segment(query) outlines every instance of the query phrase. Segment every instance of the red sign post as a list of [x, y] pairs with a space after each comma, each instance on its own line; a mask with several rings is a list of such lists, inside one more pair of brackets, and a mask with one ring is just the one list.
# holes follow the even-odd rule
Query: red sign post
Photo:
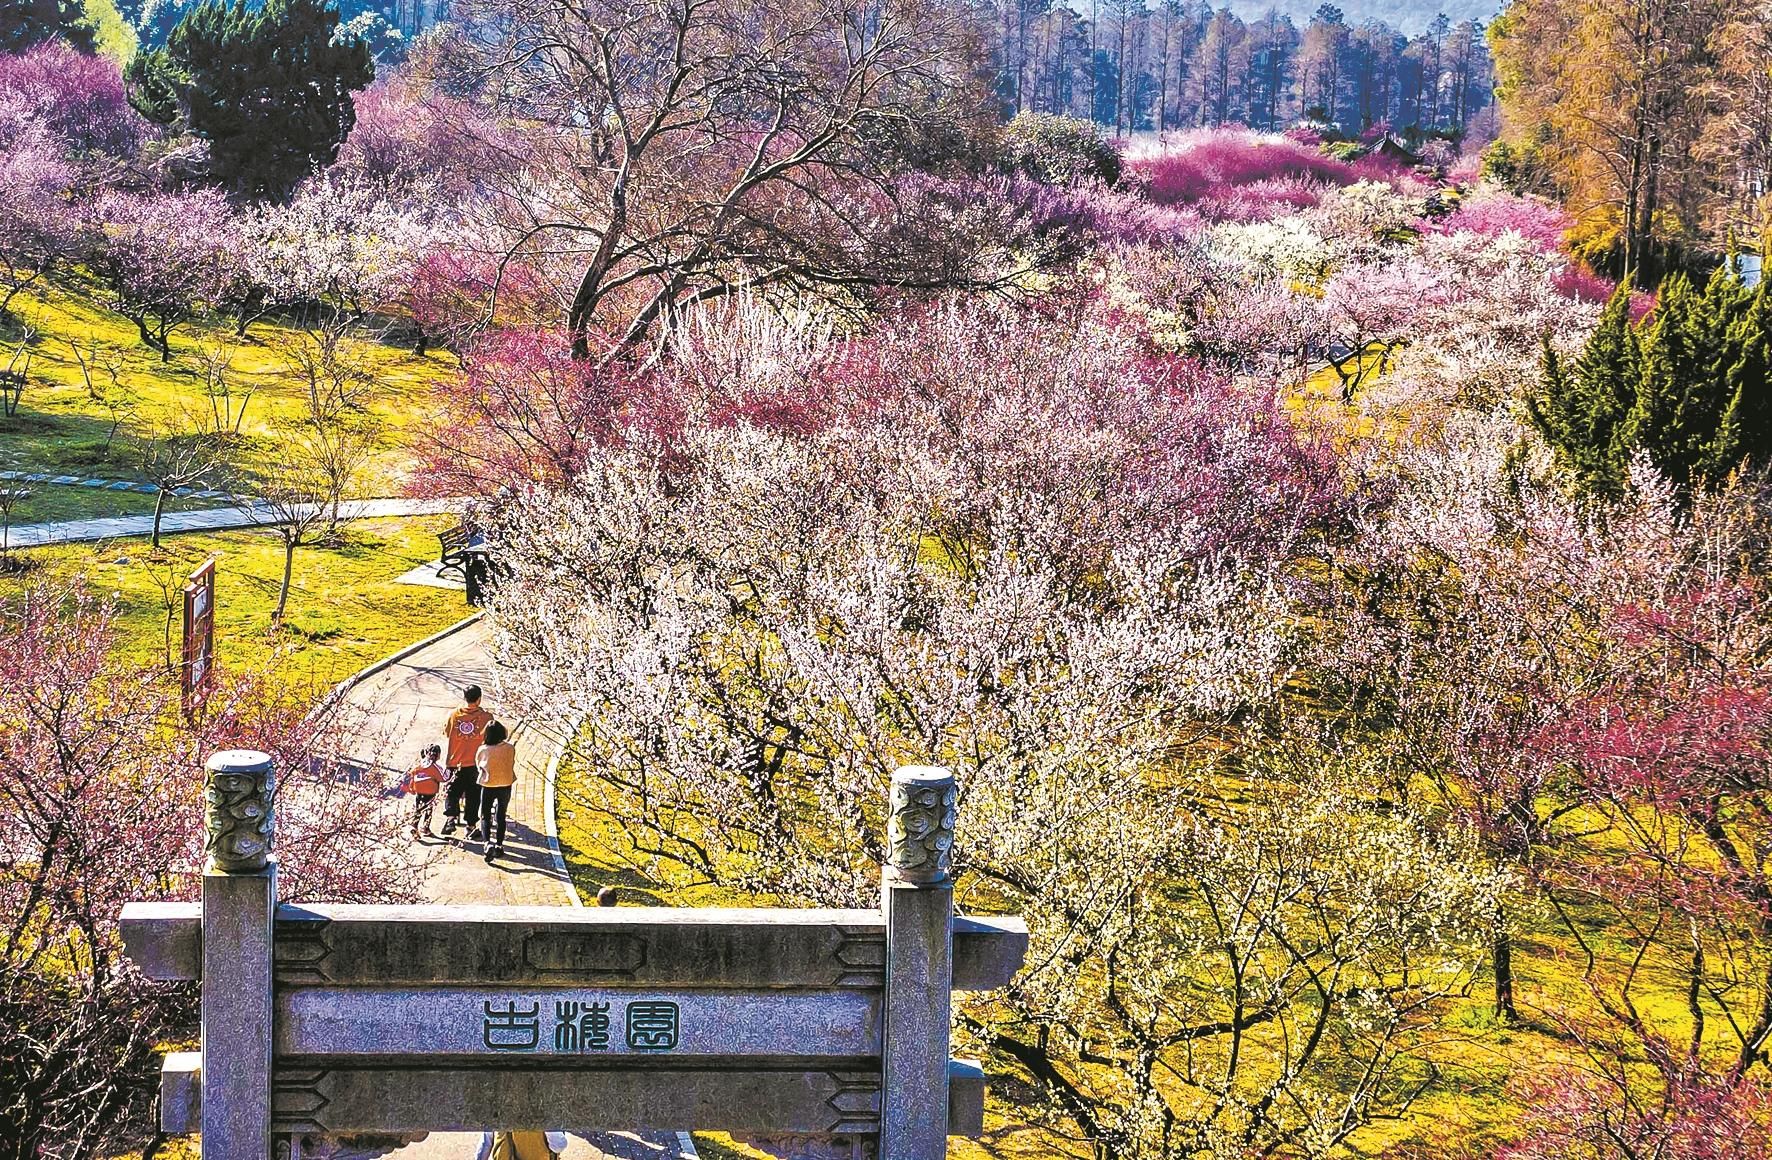
[[181, 689], [186, 715], [196, 712], [206, 698], [214, 678], [214, 624], [216, 560], [212, 557], [190, 576], [184, 590], [183, 645], [181, 672]]

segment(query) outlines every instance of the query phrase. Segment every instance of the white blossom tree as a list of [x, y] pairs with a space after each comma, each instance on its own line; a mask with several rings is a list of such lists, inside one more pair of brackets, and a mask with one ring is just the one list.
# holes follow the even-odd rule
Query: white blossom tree
[[1293, 506], [1311, 507], [1312, 475], [1270, 410], [1215, 378], [1190, 378], [1089, 317], [1039, 320], [964, 309], [868, 342], [807, 353], [808, 329], [740, 327], [714, 392], [687, 389], [688, 419], [674, 432], [646, 424], [588, 459], [565, 490], [530, 490], [509, 506], [494, 537], [511, 570], [494, 599], [507, 702], [571, 726], [598, 785], [574, 804], [617, 825], [635, 868], [666, 884], [715, 883], [766, 897], [827, 905], [868, 904], [878, 886], [884, 788], [895, 765], [924, 762], [953, 768], [962, 787], [955, 854], [963, 909], [1025, 914], [1034, 936], [1027, 967], [1009, 990], [963, 1008], [962, 1033], [1017, 1060], [1034, 1077], [1052, 1121], [1078, 1128], [1102, 1156], [1224, 1155], [1279, 1146], [1320, 1155], [1374, 1116], [1405, 1108], [1434, 1076], [1411, 1057], [1438, 1001], [1468, 978], [1503, 878], [1483, 865], [1469, 839], [1403, 814], [1379, 818], [1331, 775], [1317, 769], [1231, 771], [1211, 756], [1281, 693], [1297, 650], [1283, 562], [1317, 527], [1258, 497], [1274, 475]]

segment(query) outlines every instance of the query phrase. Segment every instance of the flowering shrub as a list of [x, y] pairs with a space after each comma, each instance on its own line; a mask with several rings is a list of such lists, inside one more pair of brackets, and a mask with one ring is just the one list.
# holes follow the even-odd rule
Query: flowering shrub
[[1217, 226], [1210, 231], [1212, 250], [1226, 260], [1242, 267], [1253, 278], [1279, 278], [1310, 282], [1319, 281], [1330, 269], [1333, 255], [1329, 243], [1304, 216], [1292, 216], [1266, 222]]
[[36, 128], [61, 147], [80, 153], [100, 153], [126, 159], [146, 136], [149, 127], [127, 102], [122, 76], [116, 64], [107, 58], [80, 53], [59, 40], [50, 40], [19, 54], [0, 54], [0, 145], [10, 141], [27, 128]]
[[1049, 185], [1073, 185], [1087, 180], [1110, 186], [1118, 181], [1121, 170], [1121, 158], [1113, 143], [1105, 138], [1092, 122], [1070, 117], [1025, 112], [1018, 115], [1004, 128], [1002, 138], [1002, 163], [1009, 172]]
[[1110, 242], [1175, 242], [1198, 235], [1206, 223], [1192, 207], [1161, 206], [1138, 194], [1096, 187], [1056, 186], [1021, 180], [1013, 184], [1011, 196], [1025, 205], [1029, 222], [1039, 232], [1063, 231], [1082, 239]]
[[1302, 179], [1328, 185], [1349, 185], [1359, 178], [1353, 166], [1327, 158], [1314, 149], [1289, 138], [1259, 135], [1240, 130], [1210, 130], [1186, 135], [1176, 146], [1133, 164], [1133, 170], [1152, 199], [1167, 205], [1188, 204], [1228, 197], [1236, 188], [1279, 179]]

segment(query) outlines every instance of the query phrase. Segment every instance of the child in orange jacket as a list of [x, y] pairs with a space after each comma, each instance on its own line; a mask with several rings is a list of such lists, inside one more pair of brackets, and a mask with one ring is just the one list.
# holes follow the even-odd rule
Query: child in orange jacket
[[409, 771], [401, 786], [402, 792], [413, 795], [414, 803], [411, 831], [413, 839], [417, 840], [420, 836], [431, 832], [430, 819], [433, 802], [442, 785], [446, 773], [440, 763], [442, 748], [436, 744], [423, 749], [421, 764]]

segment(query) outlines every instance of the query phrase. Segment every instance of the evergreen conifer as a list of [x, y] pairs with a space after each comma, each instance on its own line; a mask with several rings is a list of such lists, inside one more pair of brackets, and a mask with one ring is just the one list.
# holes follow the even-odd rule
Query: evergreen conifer
[[1715, 486], [1742, 465], [1772, 466], [1772, 302], [1765, 287], [1749, 291], [1729, 264], [1714, 274], [1701, 290], [1681, 275], [1667, 279], [1652, 317], [1640, 328], [1630, 322], [1629, 287], [1621, 287], [1607, 308], [1571, 374], [1547, 345], [1539, 393], [1528, 401], [1529, 416], [1572, 473], [1579, 490], [1603, 497], [1617, 497], [1626, 483], [1631, 456], [1641, 451], [1659, 472], [1684, 491]]
[[211, 174], [239, 198], [284, 201], [305, 177], [333, 160], [355, 121], [352, 94], [374, 80], [370, 48], [359, 38], [339, 34], [339, 12], [333, 0], [267, 0], [261, 9], [249, 11], [244, 0], [204, 0], [189, 11], [171, 33], [164, 48], [138, 55], [130, 68], [134, 102], [144, 114], [163, 123], [182, 122], [190, 132], [209, 141]]

